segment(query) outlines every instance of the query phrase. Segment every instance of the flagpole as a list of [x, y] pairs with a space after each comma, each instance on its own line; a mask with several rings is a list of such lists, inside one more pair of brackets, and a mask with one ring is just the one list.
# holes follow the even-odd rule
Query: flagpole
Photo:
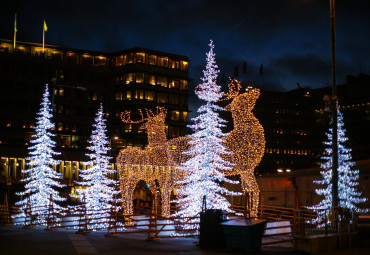
[[13, 50], [17, 49], [16, 48], [16, 40], [17, 26], [16, 20], [17, 18], [17, 14], [15, 14], [15, 18], [14, 29], [14, 37]]
[[43, 29], [43, 43], [42, 50], [44, 54], [45, 48], [44, 49], [45, 44], [45, 20], [44, 18]]

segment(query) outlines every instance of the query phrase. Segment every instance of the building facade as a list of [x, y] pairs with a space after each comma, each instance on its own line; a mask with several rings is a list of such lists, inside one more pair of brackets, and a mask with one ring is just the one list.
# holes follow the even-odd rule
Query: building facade
[[[329, 127], [331, 113], [328, 107], [328, 102], [324, 100], [325, 96], [330, 96], [332, 92], [332, 87], [326, 87], [317, 89], [305, 88], [299, 88], [286, 92], [280, 92], [262, 91], [255, 107], [254, 113], [264, 127], [266, 140], [266, 145], [265, 154], [260, 164], [256, 170], [256, 174], [275, 173], [279, 170], [283, 172], [310, 168], [319, 166], [321, 162], [320, 159], [324, 152], [324, 147], [323, 143], [326, 139], [325, 133], [328, 131]], [[355, 161], [370, 159], [370, 135], [368, 131], [370, 128], [370, 76], [365, 74], [359, 74], [358, 77], [348, 75], [346, 84], [338, 85], [337, 88], [339, 109], [343, 115], [345, 128], [347, 129], [346, 135], [349, 139], [347, 144], [352, 150], [352, 156]]]
[[255, 114], [264, 128], [266, 142], [265, 155], [256, 170], [257, 174], [270, 173], [274, 173], [277, 171], [293, 171], [315, 165], [316, 159], [321, 151], [321, 142], [324, 136], [323, 130], [317, 125], [315, 117], [315, 107], [317, 107], [317, 98], [312, 95], [312, 90], [307, 88], [299, 88], [294, 90], [286, 92], [278, 92], [262, 91], [255, 108]]
[[138, 109], [153, 109], [157, 106], [163, 106], [168, 110], [166, 131], [169, 138], [185, 135], [188, 115], [188, 57], [141, 48], [134, 48], [112, 53], [66, 48], [48, 45], [43, 49], [41, 44], [22, 42], [17, 42], [16, 49], [13, 49], [13, 41], [0, 39], [0, 183], [9, 186], [17, 184], [22, 176], [21, 170], [27, 167], [27, 148], [32, 137], [36, 114], [39, 110], [45, 83], [49, 84], [52, 104], [57, 146], [56, 150], [62, 152], [60, 156], [61, 163], [54, 169], [64, 174], [65, 182], [73, 185], [73, 180], [77, 179], [81, 161], [86, 161], [85, 153], [93, 122], [100, 103], [102, 103], [108, 120], [107, 125], [112, 148], [111, 155], [115, 159], [120, 149], [132, 146], [144, 148], [146, 144], [146, 134], [135, 125], [122, 123], [120, 113], [125, 110], [131, 110], [134, 116], [138, 113]]

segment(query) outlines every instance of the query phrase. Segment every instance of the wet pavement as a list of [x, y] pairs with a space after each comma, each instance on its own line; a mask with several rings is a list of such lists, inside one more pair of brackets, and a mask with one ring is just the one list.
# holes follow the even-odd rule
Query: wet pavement
[[[56, 231], [46, 231], [40, 228], [26, 229], [19, 226], [0, 226], [0, 255], [7, 255], [71, 255], [96, 254], [100, 255], [145, 254], [190, 254], [242, 254], [245, 252], [238, 250], [204, 250], [196, 246], [197, 238], [163, 238], [159, 240], [147, 241], [145, 234], [124, 234], [114, 237], [105, 237], [105, 232], [94, 232], [86, 234], [76, 234], [74, 230], [70, 230], [60, 229]], [[263, 246], [260, 254], [304, 254], [293, 252], [291, 243], [287, 243], [278, 245]], [[327, 252], [319, 254], [326, 255], [342, 254], [361, 255], [370, 254], [370, 247], [354, 248]]]

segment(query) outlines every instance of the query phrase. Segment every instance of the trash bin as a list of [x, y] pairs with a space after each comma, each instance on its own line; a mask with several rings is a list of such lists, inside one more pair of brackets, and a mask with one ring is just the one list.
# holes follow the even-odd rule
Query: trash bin
[[202, 248], [226, 248], [224, 234], [220, 223], [227, 221], [227, 214], [219, 210], [214, 209], [210, 209], [205, 212], [200, 214], [200, 225], [199, 246]]
[[239, 249], [243, 249], [247, 252], [260, 252], [261, 249], [262, 239], [267, 221], [250, 219], [239, 219], [237, 220], [232, 220], [225, 222], [221, 224], [222, 228], [223, 228], [226, 246], [229, 249], [235, 248]]

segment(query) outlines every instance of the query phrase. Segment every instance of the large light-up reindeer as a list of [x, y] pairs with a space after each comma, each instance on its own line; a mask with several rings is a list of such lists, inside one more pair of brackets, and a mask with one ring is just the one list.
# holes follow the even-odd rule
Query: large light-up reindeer
[[224, 174], [233, 175], [240, 175], [243, 193], [247, 194], [247, 205], [251, 217], [257, 217], [259, 198], [259, 188], [255, 178], [254, 171], [260, 162], [264, 154], [265, 146], [265, 141], [264, 130], [262, 126], [254, 115], [252, 111], [260, 94], [260, 90], [257, 88], [248, 87], [243, 93], [240, 93], [241, 85], [239, 81], [232, 79], [228, 86], [229, 86], [229, 92], [225, 94], [224, 100], [233, 100], [226, 106], [226, 110], [230, 111], [232, 115], [234, 126], [234, 128], [229, 135], [225, 137], [226, 142], [226, 146], [233, 154], [228, 158], [234, 165], [233, 171], [228, 171]]
[[133, 192], [138, 182], [142, 180], [149, 184], [150, 190], [154, 196], [157, 196], [157, 189], [156, 180], [160, 190], [162, 208], [162, 216], [166, 217], [170, 217], [170, 196], [172, 191], [176, 188], [177, 182], [183, 178], [183, 172], [177, 168], [185, 159], [182, 151], [186, 150], [188, 138], [182, 137], [167, 140], [165, 129], [165, 119], [168, 111], [162, 107], [157, 107], [156, 112], [150, 110], [146, 110], [146, 118], [141, 110], [139, 110], [141, 119], [137, 121], [131, 120], [130, 111], [126, 111], [121, 114], [121, 118], [124, 123], [144, 123], [139, 127], [146, 130], [148, 140], [148, 144], [145, 149], [135, 148], [126, 148], [121, 150], [117, 158], [117, 163], [120, 179], [120, 186], [122, 193], [124, 214], [129, 215], [133, 214]]

